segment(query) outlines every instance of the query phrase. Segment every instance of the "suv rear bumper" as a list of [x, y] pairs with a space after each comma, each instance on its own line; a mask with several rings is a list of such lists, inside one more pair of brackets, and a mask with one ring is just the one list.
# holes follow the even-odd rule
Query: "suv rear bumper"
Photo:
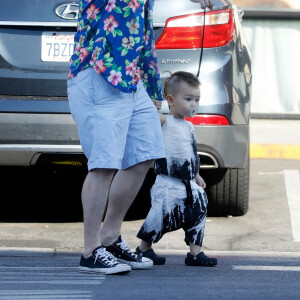
[[22, 113], [0, 113], [0, 165], [12, 165], [25, 166], [34, 165], [37, 161], [40, 155], [44, 153], [55, 154], [65, 154], [83, 153], [79, 144], [79, 140], [76, 126], [70, 114]]
[[[197, 146], [198, 154], [200, 151], [201, 163], [201, 168], [244, 168], [246, 163], [249, 147], [249, 124], [246, 125], [211, 126], [198, 126], [194, 125], [195, 129], [195, 135], [197, 142]], [[208, 164], [203, 162], [203, 158], [207, 157], [212, 156], [215, 160], [208, 160]], [[217, 161], [217, 166], [215, 165]], [[203, 144], [200, 142], [203, 141]]]
[[[0, 165], [23, 166], [35, 165], [42, 154], [54, 156], [52, 154], [65, 154], [71, 156], [75, 154], [82, 154], [82, 149], [79, 143], [79, 139], [76, 126], [70, 114], [66, 114], [14, 113], [0, 113]], [[233, 126], [195, 126], [195, 130], [197, 143], [198, 152], [202, 158], [202, 168], [244, 168], [248, 144], [249, 129], [249, 125], [235, 125]], [[203, 144], [199, 141], [203, 140]]]

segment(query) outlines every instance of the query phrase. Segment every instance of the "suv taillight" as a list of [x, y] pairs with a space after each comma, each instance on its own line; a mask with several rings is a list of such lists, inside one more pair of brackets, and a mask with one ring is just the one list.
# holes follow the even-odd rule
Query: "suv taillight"
[[161, 35], [156, 42], [156, 49], [183, 49], [204, 48], [219, 47], [228, 44], [233, 38], [235, 28], [232, 9], [222, 10], [206, 12], [204, 18], [204, 13], [193, 14], [170, 18], [167, 21], [164, 29]]
[[229, 125], [229, 122], [227, 118], [221, 115], [217, 115], [199, 114], [192, 117], [186, 117], [185, 119], [195, 125], [212, 126], [216, 125], [219, 126]]

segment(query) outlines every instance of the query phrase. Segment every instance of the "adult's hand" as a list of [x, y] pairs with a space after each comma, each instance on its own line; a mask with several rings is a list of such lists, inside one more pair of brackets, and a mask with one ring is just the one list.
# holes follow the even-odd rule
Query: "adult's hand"
[[214, 0], [191, 0], [191, 1], [196, 3], [200, 3], [202, 9], [206, 8], [204, 7], [209, 7], [210, 9], [212, 8], [214, 4]]
[[160, 100], [158, 100], [152, 99], [153, 102], [158, 111], [161, 109], [162, 105], [162, 101]]

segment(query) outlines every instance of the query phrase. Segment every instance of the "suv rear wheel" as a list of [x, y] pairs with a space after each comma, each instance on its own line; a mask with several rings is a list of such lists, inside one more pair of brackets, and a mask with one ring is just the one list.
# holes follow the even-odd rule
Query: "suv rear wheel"
[[205, 190], [208, 198], [208, 216], [225, 216], [229, 215], [236, 216], [242, 216], [248, 211], [249, 197], [249, 156], [248, 154], [245, 169], [223, 169], [201, 170], [201, 174], [205, 181], [207, 186]]

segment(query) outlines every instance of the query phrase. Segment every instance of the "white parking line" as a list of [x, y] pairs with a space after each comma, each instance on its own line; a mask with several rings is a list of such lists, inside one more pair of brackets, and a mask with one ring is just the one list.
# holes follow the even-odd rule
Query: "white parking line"
[[299, 171], [297, 170], [284, 170], [284, 174], [287, 197], [290, 211], [292, 229], [293, 237], [295, 242], [300, 242], [300, 190]]
[[89, 299], [93, 299], [93, 295], [92, 292], [88, 291], [64, 290], [22, 290], [18, 291], [12, 290], [3, 290], [1, 291], [0, 292], [0, 299], [7, 300], [7, 299], [12, 300], [29, 300], [36, 299], [40, 300], [45, 299], [55, 299], [59, 300], [64, 299], [80, 300]]
[[97, 281], [85, 280], [67, 280], [63, 279], [53, 280], [17, 280], [19, 279], [11, 280], [3, 280], [3, 283], [8, 284], [41, 284], [46, 285], [44, 284], [51, 285], [96, 285], [100, 285], [101, 283], [99, 277]]
[[255, 271], [289, 271], [300, 272], [300, 267], [298, 266], [257, 266], [248, 265], [244, 266], [233, 266], [233, 270], [238, 270]]
[[0, 272], [1, 284], [24, 284], [57, 285], [100, 285], [104, 281], [106, 277], [105, 275], [89, 274], [88, 273], [84, 274], [78, 272], [78, 268], [69, 267], [0, 267]]
[[58, 267], [60, 266], [54, 267], [49, 267], [45, 266], [41, 267], [30, 267], [12, 266], [7, 266], [3, 267], [4, 266], [0, 267], [0, 271], [3, 270], [18, 270], [23, 271], [21, 270], [32, 271], [48, 271], [52, 270], [61, 271], [68, 271], [77, 270], [78, 272], [78, 267]]

